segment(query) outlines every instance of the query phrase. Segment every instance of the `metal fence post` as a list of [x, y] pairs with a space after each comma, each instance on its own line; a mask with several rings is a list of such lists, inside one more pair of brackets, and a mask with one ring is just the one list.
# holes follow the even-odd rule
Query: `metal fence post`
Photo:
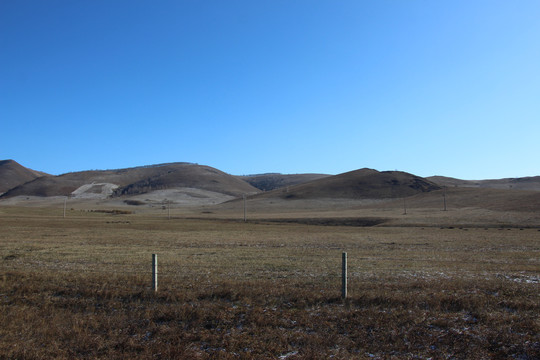
[[152, 289], [157, 292], [158, 284], [158, 269], [157, 258], [157, 254], [152, 254]]
[[342, 299], [346, 299], [347, 297], [347, 253], [343, 251], [342, 256]]

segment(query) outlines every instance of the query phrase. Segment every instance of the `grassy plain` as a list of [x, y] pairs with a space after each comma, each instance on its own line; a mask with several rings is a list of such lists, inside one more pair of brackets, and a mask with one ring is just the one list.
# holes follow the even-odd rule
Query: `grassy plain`
[[[472, 359], [540, 359], [540, 231], [535, 228], [468, 227], [456, 226], [397, 226], [391, 222], [376, 227], [326, 226], [293, 223], [218, 219], [192, 219], [175, 215], [169, 220], [163, 213], [118, 215], [70, 210], [66, 219], [58, 209], [0, 207], [0, 358], [11, 359], [177, 358], [182, 359]], [[340, 298], [342, 250], [348, 252], [349, 296], [345, 301]], [[159, 290], [155, 294], [151, 289], [151, 253], [159, 254]]]

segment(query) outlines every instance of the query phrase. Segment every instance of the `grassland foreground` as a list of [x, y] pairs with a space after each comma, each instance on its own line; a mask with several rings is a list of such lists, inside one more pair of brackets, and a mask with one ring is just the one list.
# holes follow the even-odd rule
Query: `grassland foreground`
[[[478, 359], [499, 358], [540, 359], [540, 232], [534, 229], [407, 227], [381, 227], [327, 226], [293, 223], [246, 223], [234, 221], [193, 219], [167, 219], [143, 216], [96, 213], [64, 219], [35, 211], [25, 215], [4, 210], [0, 217], [0, 309], [0, 358], [193, 358], [250, 359], [359, 358]], [[345, 300], [340, 299], [341, 251], [348, 252], [349, 297]], [[154, 253], [159, 255], [159, 289], [155, 294], [151, 289], [151, 257]]]

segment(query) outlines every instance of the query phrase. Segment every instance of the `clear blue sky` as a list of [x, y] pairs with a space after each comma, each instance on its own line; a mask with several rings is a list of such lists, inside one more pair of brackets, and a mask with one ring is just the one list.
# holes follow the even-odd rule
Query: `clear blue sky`
[[334, 174], [366, 167], [382, 170], [402, 170], [422, 176], [443, 175], [467, 179], [480, 179], [540, 175], [540, 0], [499, 1], [495, 0], [391, 0], [298, 1], [260, 0], [171, 0], [151, 1], [129, 0], [25, 0], [0, 2], [0, 159], [13, 159], [30, 168], [55, 174], [90, 169], [109, 169], [178, 161], [202, 163], [236, 175], [269, 172], [295, 173], [314, 172]]

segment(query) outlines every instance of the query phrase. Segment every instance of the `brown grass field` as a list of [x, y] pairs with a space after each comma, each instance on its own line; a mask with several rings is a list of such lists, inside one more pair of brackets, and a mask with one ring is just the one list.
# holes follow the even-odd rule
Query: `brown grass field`
[[[151, 359], [540, 359], [540, 232], [537, 227], [462, 226], [470, 216], [464, 215], [464, 221], [422, 224], [392, 221], [373, 227], [312, 225], [292, 222], [242, 221], [206, 211], [197, 219], [176, 213], [168, 220], [163, 211], [120, 215], [72, 210], [64, 220], [60, 209], [0, 207], [0, 359]], [[341, 300], [341, 252], [348, 252], [348, 299]], [[155, 294], [151, 288], [151, 256], [158, 253], [159, 289]], [[271, 218], [284, 217], [276, 211]], [[345, 214], [353, 216], [354, 208]]]

